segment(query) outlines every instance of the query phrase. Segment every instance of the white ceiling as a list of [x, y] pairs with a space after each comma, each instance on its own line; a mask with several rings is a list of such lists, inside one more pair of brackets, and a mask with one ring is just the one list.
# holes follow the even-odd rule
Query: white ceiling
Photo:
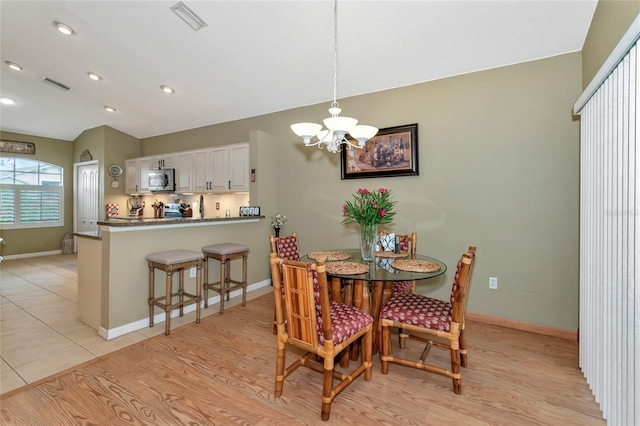
[[[0, 96], [13, 98], [16, 104], [0, 108], [0, 130], [71, 140], [85, 130], [105, 124], [139, 139], [323, 102], [331, 103], [333, 95], [333, 2], [327, 0], [309, 1], [185, 1], [209, 26], [195, 32], [169, 10], [178, 0], [164, 1], [0, 1]], [[410, 1], [338, 1], [338, 99], [581, 50], [598, 0]], [[52, 24], [56, 19], [74, 28], [78, 35], [69, 38], [58, 33]], [[43, 75], [73, 88], [69, 93], [40, 82]], [[101, 74], [105, 80], [96, 83], [85, 76], [89, 70]], [[16, 73], [7, 67], [4, 61], [18, 62], [25, 70]], [[161, 83], [175, 87], [176, 93], [168, 96], [160, 90]], [[105, 113], [103, 105], [115, 106], [117, 113]]]

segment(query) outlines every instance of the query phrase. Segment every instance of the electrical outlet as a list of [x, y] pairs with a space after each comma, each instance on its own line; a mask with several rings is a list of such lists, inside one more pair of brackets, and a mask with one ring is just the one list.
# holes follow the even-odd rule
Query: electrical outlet
[[196, 277], [196, 267], [191, 267], [190, 270], [190, 277], [192, 278]]
[[498, 283], [497, 277], [489, 277], [489, 288], [495, 290], [497, 289]]
[[216, 210], [219, 210], [220, 209], [220, 205], [219, 202], [216, 202]]

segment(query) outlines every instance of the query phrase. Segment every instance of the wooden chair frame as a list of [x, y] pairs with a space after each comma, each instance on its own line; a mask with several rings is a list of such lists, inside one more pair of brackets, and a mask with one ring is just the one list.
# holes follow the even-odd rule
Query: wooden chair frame
[[[462, 264], [452, 307], [450, 328], [449, 332], [434, 329], [430, 329], [402, 322], [394, 321], [384, 318], [380, 318], [382, 337], [382, 345], [380, 354], [382, 374], [388, 374], [389, 362], [420, 369], [452, 378], [454, 392], [460, 395], [462, 391], [460, 366], [467, 367], [467, 357], [465, 327], [466, 304], [476, 247], [471, 245], [468, 252], [464, 253], [461, 259]], [[409, 338], [425, 342], [426, 346], [417, 361], [391, 356], [391, 346], [390, 327], [398, 327], [404, 335], [401, 341], [401, 347], [404, 347], [404, 339]], [[432, 346], [449, 349], [451, 356], [451, 370], [426, 363], [426, 359]]]
[[[275, 396], [282, 396], [284, 379], [302, 365], [323, 374], [323, 384], [321, 414], [321, 420], [328, 420], [330, 416], [331, 403], [336, 396], [357, 377], [364, 373], [365, 380], [370, 381], [372, 374], [372, 323], [368, 325], [338, 344], [334, 344], [328, 287], [324, 262], [319, 260], [315, 263], [282, 260], [274, 253], [270, 253], [270, 260], [276, 309], [277, 339], [277, 351], [275, 385]], [[335, 357], [352, 343], [361, 339], [363, 348], [361, 362], [354, 370], [347, 374], [334, 370]], [[320, 345], [317, 327], [317, 316], [314, 296], [313, 273], [314, 268], [317, 273], [317, 278], [319, 286], [324, 343]], [[287, 344], [302, 349], [307, 352], [285, 368], [285, 351]], [[315, 361], [316, 356], [322, 358], [322, 366]], [[284, 285], [284, 298], [281, 296]], [[339, 382], [333, 385], [335, 379]]]
[[[277, 237], [273, 235], [269, 235], [270, 247], [270, 253], [275, 253], [277, 257], [281, 257], [278, 249], [278, 242], [279, 238], [291, 237], [295, 238], [298, 254], [300, 254], [300, 249], [298, 240], [296, 232], [292, 232], [292, 234], [288, 236], [281, 237]], [[276, 335], [277, 333], [276, 316], [275, 307], [274, 309], [273, 330], [273, 334]], [[300, 260], [299, 259], [287, 259], [290, 260]]]

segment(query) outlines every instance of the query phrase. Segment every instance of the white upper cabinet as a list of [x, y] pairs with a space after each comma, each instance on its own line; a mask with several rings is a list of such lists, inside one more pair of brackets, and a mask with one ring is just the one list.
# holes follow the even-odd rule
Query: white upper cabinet
[[213, 192], [249, 192], [249, 143], [241, 143], [211, 149], [212, 177], [212, 188]]
[[127, 194], [139, 194], [150, 193], [149, 188], [149, 184], [148, 173], [152, 166], [152, 157], [142, 157], [141, 158], [131, 159], [125, 161], [126, 176], [125, 180], [126, 180], [125, 190]]
[[162, 154], [164, 155], [153, 156], [152, 169], [167, 169], [176, 168], [176, 161], [175, 163], [176, 154]]
[[148, 174], [149, 170], [161, 168], [175, 168], [175, 184], [177, 193], [222, 193], [249, 192], [250, 188], [249, 179], [249, 142], [230, 145], [166, 154], [149, 157], [142, 157], [125, 161], [126, 177], [126, 194], [140, 194], [149, 193]]
[[211, 183], [211, 189], [215, 192], [227, 192], [228, 161], [229, 149], [227, 146], [211, 148], [211, 164], [212, 168]]
[[125, 192], [128, 194], [137, 193], [139, 185], [139, 178], [140, 180], [139, 171], [139, 159], [130, 159], [125, 161]]
[[194, 156], [193, 181], [194, 192], [209, 192], [212, 190], [211, 185], [211, 149], [194, 150], [193, 152]]
[[229, 145], [229, 166], [228, 171], [229, 187], [229, 191], [234, 192], [250, 192], [249, 149], [249, 145], [248, 143]]
[[194, 151], [188, 151], [186, 152], [181, 152], [176, 154], [175, 159], [176, 163], [175, 172], [175, 180], [176, 192], [181, 193], [190, 192], [194, 192], [193, 179], [194, 157]]

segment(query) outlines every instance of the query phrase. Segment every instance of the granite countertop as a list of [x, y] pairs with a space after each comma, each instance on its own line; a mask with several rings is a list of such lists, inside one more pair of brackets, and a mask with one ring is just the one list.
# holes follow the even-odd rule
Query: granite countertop
[[160, 218], [148, 218], [114, 217], [109, 218], [104, 221], [98, 221], [97, 224], [102, 226], [117, 227], [133, 227], [157, 225], [166, 225], [185, 224], [211, 222], [222, 222], [237, 221], [261, 219], [265, 218], [265, 216], [241, 216], [239, 217], [212, 217], [204, 218], [182, 217]]

